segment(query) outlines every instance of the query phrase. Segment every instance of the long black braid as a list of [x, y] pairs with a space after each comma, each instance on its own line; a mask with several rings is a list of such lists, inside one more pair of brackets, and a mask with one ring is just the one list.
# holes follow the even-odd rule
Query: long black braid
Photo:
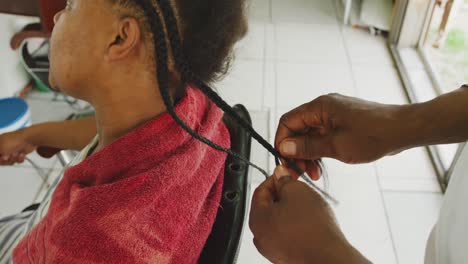
[[[237, 114], [230, 105], [225, 102], [217, 93], [202, 81], [191, 71], [181, 47], [181, 41], [176, 18], [169, 0], [157, 0], [162, 15], [160, 16], [151, 1], [140, 0], [136, 0], [148, 19], [150, 27], [153, 33], [158, 81], [161, 95], [168, 112], [171, 116], [185, 131], [198, 140], [219, 151], [224, 152], [242, 161], [259, 170], [265, 177], [269, 177], [267, 172], [247, 159], [229, 149], [223, 147], [214, 143], [208, 139], [200, 135], [192, 129], [179, 117], [175, 111], [173, 102], [169, 92], [168, 47], [164, 27], [165, 25], [169, 38], [169, 42], [177, 68], [180, 72], [183, 83], [192, 83], [199, 89], [213, 102], [251, 134], [253, 138], [275, 156], [277, 164], [281, 158], [286, 161], [289, 167], [293, 169], [309, 184], [329, 200], [336, 202], [336, 200], [316, 185], [313, 182], [292, 160], [284, 158], [272, 145], [256, 132], [254, 128]], [[161, 17], [165, 19], [164, 25]], [[320, 162], [316, 163], [322, 168]]]

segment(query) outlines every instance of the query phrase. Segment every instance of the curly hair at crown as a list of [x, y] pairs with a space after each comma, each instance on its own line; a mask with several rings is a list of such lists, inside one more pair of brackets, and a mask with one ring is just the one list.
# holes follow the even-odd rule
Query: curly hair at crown
[[[247, 31], [247, 24], [245, 14], [245, 0], [231, 0], [227, 1], [213, 0], [172, 0], [172, 4], [178, 20], [182, 41], [182, 49], [190, 68], [200, 79], [206, 83], [211, 83], [223, 77], [228, 72], [232, 56], [233, 48], [236, 42], [244, 37]], [[140, 7], [133, 0], [110, 0], [120, 9], [123, 14], [133, 16], [140, 21], [144, 34], [148, 40], [152, 41], [152, 33], [150, 29], [148, 21]], [[155, 0], [150, 0], [156, 5]]]

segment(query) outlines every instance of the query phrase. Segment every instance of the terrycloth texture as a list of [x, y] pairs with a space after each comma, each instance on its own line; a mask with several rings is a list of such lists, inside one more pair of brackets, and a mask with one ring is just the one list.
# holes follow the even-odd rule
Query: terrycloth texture
[[[14, 252], [14, 263], [196, 263], [207, 239], [215, 219], [220, 200], [226, 155], [214, 150], [191, 137], [176, 124], [170, 116], [166, 113], [130, 133], [66, 171], [63, 179], [54, 193], [48, 214], [20, 243]], [[178, 105], [176, 109], [178, 115], [200, 134], [225, 147], [230, 147], [229, 134], [222, 121], [222, 111], [211, 105], [201, 92], [188, 87], [187, 94]]]

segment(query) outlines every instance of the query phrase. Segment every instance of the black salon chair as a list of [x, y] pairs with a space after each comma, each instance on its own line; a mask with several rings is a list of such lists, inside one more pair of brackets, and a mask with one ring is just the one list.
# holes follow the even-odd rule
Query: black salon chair
[[[249, 165], [232, 157], [228, 156], [226, 163], [225, 169], [223, 190], [220, 207], [211, 233], [199, 260], [199, 264], [232, 264], [236, 263], [239, 251], [243, 230], [245, 225], [247, 208], [248, 202], [250, 198], [250, 186]], [[251, 136], [243, 129], [230, 117], [230, 116], [225, 115], [223, 120], [227, 127], [231, 136], [231, 150], [250, 160], [251, 142]], [[58, 153], [58, 157], [63, 166], [67, 166], [75, 154], [69, 151], [63, 151], [47, 148], [39, 148], [38, 151], [41, 156], [46, 157], [51, 157]], [[241, 105], [235, 105], [234, 110], [245, 120], [251, 124], [252, 122], [249, 114], [246, 108]], [[82, 117], [86, 115], [74, 116], [73, 118]]]
[[[211, 233], [199, 260], [199, 264], [229, 264], [236, 263], [239, 251], [242, 234], [246, 217], [247, 207], [250, 196], [250, 184], [249, 168], [247, 164], [234, 158], [229, 156], [226, 163], [224, 179], [223, 194], [219, 211]], [[231, 150], [250, 160], [251, 142], [251, 136], [243, 129], [230, 117], [226, 115], [224, 121], [231, 135]], [[233, 108], [243, 119], [251, 123], [251, 118], [246, 108], [241, 105], [237, 105]]]

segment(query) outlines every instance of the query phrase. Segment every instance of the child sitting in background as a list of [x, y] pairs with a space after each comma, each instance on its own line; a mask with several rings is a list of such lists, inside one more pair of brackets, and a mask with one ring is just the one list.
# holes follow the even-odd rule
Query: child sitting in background
[[[38, 209], [0, 220], [0, 264], [12, 260], [16, 263], [196, 263], [211, 230], [219, 206], [226, 155], [193, 138], [173, 118], [176, 114], [194, 132], [224, 148], [230, 148], [229, 135], [222, 121], [222, 111], [208, 100], [197, 86], [183, 81], [187, 69], [177, 70], [178, 60], [182, 56], [167, 43], [174, 31], [173, 25], [168, 24], [161, 3], [171, 6], [176, 15], [182, 41], [181, 49], [190, 68], [202, 82], [212, 82], [224, 74], [233, 46], [246, 32], [243, 0], [173, 0], [168, 5], [168, 0], [69, 0], [65, 9], [56, 15], [50, 54], [50, 82], [54, 89], [88, 102], [96, 109], [96, 117], [73, 121], [42, 124], [13, 133], [0, 135], [0, 164], [7, 165], [24, 161], [25, 157], [39, 145], [63, 149], [84, 149], [53, 185]], [[168, 94], [176, 109], [167, 108]]]

